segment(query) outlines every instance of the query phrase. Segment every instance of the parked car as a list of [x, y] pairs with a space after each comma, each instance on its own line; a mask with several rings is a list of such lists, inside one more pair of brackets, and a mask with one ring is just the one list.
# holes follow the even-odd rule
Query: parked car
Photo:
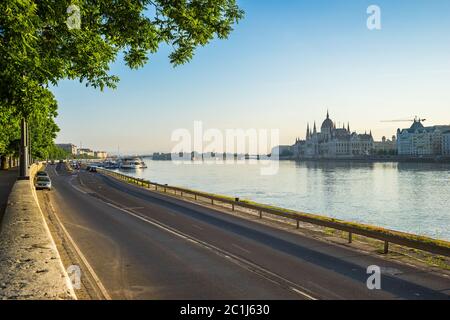
[[48, 177], [48, 173], [44, 171], [38, 171], [36, 174], [37, 177], [43, 176], [44, 177]]
[[35, 182], [35, 186], [36, 190], [42, 189], [51, 190], [52, 188], [52, 184], [50, 178], [47, 176], [37, 176]]

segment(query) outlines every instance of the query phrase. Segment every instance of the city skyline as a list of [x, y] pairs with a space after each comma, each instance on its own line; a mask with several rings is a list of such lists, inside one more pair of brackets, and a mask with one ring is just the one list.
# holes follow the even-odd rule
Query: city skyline
[[337, 123], [349, 121], [353, 130], [360, 132], [371, 129], [376, 140], [394, 135], [398, 128], [407, 128], [410, 123], [383, 123], [382, 120], [422, 117], [429, 120], [428, 124], [449, 124], [450, 94], [445, 85], [450, 79], [450, 44], [447, 31], [450, 26], [445, 14], [450, 8], [448, 1], [435, 1], [432, 5], [417, 1], [377, 1], [381, 9], [382, 30], [369, 31], [366, 26], [368, 1], [337, 3], [330, 1], [286, 1], [282, 8], [274, 1], [261, 1], [257, 5], [247, 1], [238, 1], [246, 12], [245, 18], [235, 27], [235, 31], [227, 41], [214, 41], [211, 46], [199, 49], [191, 63], [175, 68], [171, 67], [167, 59], [168, 47], [151, 57], [150, 63], [141, 70], [129, 70], [120, 62], [111, 66], [111, 71], [122, 79], [116, 90], [107, 90], [102, 93], [78, 83], [67, 81], [52, 89], [59, 102], [59, 115], [57, 122], [61, 128], [57, 141], [61, 143], [71, 142], [77, 144], [81, 141], [92, 148], [115, 152], [119, 145], [122, 152], [166, 152], [172, 149], [171, 133], [178, 128], [191, 129], [195, 120], [203, 121], [206, 127], [219, 129], [248, 128], [280, 129], [280, 144], [288, 144], [305, 134], [308, 120], [322, 118], [324, 110], [329, 109]]

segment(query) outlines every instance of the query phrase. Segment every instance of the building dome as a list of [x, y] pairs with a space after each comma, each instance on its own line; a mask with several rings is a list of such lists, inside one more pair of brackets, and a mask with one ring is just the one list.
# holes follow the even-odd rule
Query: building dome
[[324, 120], [322, 124], [321, 129], [322, 132], [327, 131], [327, 129], [332, 130], [334, 126], [333, 121], [329, 118], [329, 114], [327, 110], [327, 115], [325, 120]]

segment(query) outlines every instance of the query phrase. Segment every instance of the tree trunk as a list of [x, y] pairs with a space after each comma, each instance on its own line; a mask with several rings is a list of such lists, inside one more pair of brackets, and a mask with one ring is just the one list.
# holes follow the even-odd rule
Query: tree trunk
[[8, 166], [7, 157], [3, 155], [1, 156], [0, 157], [0, 170], [7, 170], [8, 168]]

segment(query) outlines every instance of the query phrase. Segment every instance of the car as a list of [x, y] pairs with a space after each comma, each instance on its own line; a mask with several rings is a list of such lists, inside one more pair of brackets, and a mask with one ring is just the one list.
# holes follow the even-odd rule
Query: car
[[87, 169], [87, 171], [95, 173], [97, 172], [97, 167], [93, 166], [89, 166], [91, 167], [87, 167], [90, 169]]
[[37, 177], [43, 176], [44, 177], [48, 177], [48, 173], [44, 171], [38, 171], [36, 174]]
[[36, 190], [42, 189], [51, 190], [52, 188], [52, 184], [50, 178], [47, 176], [37, 176], [35, 182], [35, 186]]

